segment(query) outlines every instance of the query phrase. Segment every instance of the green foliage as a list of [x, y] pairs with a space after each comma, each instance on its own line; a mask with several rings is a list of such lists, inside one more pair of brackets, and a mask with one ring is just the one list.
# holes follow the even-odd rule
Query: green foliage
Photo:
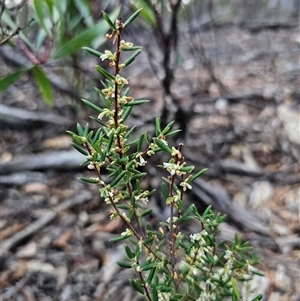
[[[31, 72], [41, 93], [46, 104], [53, 105], [53, 88], [46, 70], [43, 65], [48, 61], [61, 60], [67, 61], [83, 47], [93, 46], [98, 47], [104, 43], [105, 39], [99, 40], [99, 35], [104, 36], [110, 26], [103, 19], [97, 22], [93, 19], [90, 2], [86, 0], [68, 0], [64, 1], [56, 0], [49, 0], [45, 1], [35, 0], [30, 2], [25, 1], [22, 6], [29, 8], [25, 12], [30, 12], [33, 21], [28, 20], [25, 27], [20, 28], [17, 21], [13, 21], [9, 9], [5, 7], [1, 15], [1, 20], [8, 28], [13, 33], [0, 43], [8, 43], [13, 47], [17, 47], [15, 40], [9, 39], [18, 34], [24, 44], [23, 48], [24, 54], [28, 57], [32, 64], [28, 68], [17, 70], [5, 76], [0, 79], [0, 91], [3, 91], [13, 84], [23, 75]], [[118, 7], [108, 16], [113, 19], [117, 19], [120, 9]], [[31, 32], [35, 29], [36, 33], [33, 37]], [[21, 17], [24, 18], [29, 18], [29, 14]], [[30, 30], [25, 29], [30, 26]], [[42, 49], [42, 45], [46, 46]], [[64, 65], [64, 63], [59, 64]]]
[[[115, 21], [105, 13], [102, 14], [112, 33], [105, 35], [117, 45], [114, 53], [108, 50], [99, 55], [101, 59], [108, 62], [113, 71], [109, 72], [99, 65], [95, 68], [104, 79], [102, 89], [95, 89], [103, 103], [101, 107], [83, 98], [84, 103], [95, 111], [99, 115], [91, 118], [101, 125], [95, 133], [89, 130], [89, 125], [77, 125], [77, 134], [69, 132], [74, 138], [73, 146], [84, 155], [87, 167], [95, 172], [95, 177], [79, 178], [85, 182], [98, 185], [101, 199], [107, 204], [111, 206], [110, 219], [120, 218], [126, 226], [126, 230], [110, 241], [115, 242], [124, 241], [124, 260], [116, 263], [123, 268], [132, 268], [136, 273], [138, 278], [129, 280], [133, 287], [149, 301], [164, 300], [173, 300], [220, 301], [228, 299], [241, 300], [240, 288], [243, 282], [249, 281], [256, 272], [254, 266], [259, 262], [252, 252], [252, 248], [237, 235], [232, 242], [218, 241], [219, 227], [226, 217], [219, 214], [215, 214], [210, 206], [201, 214], [193, 203], [185, 209], [184, 198], [186, 191], [192, 189], [191, 184], [204, 173], [206, 168], [193, 174], [194, 166], [187, 165], [182, 153], [182, 143], [175, 147], [168, 144], [167, 136], [177, 133], [171, 129], [175, 122], [171, 122], [162, 129], [160, 117], [155, 120], [155, 135], [151, 139], [146, 132], [137, 139], [132, 140], [131, 136], [135, 129], [127, 126], [124, 121], [130, 114], [133, 106], [143, 104], [147, 100], [135, 100], [129, 93], [128, 80], [120, 74], [128, 64], [121, 63], [123, 49], [134, 51], [129, 63], [134, 61], [141, 52], [141, 48], [121, 39], [124, 28], [133, 21], [142, 10], [138, 10], [123, 23], [120, 19]], [[162, 192], [166, 206], [170, 211], [168, 220], [160, 222], [154, 229], [147, 219], [153, 210], [147, 204], [153, 191], [142, 189], [140, 180], [147, 175], [139, 169], [147, 164], [147, 158], [163, 152], [170, 158], [158, 166], [164, 170], [167, 176], [163, 177]], [[182, 225], [190, 221], [197, 222], [199, 230], [194, 233], [183, 234]], [[84, 48], [93, 55], [99, 54], [91, 48]], [[109, 173], [103, 178], [103, 170]], [[257, 296], [254, 300], [260, 300], [261, 296]]]

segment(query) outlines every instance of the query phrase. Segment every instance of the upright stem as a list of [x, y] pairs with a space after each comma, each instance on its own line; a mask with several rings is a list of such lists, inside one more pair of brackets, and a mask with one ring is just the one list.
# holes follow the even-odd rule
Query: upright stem
[[[120, 62], [120, 51], [121, 35], [122, 27], [120, 24], [116, 33], [117, 43], [117, 48], [115, 66], [115, 76], [116, 78], [118, 74], [119, 75], [120, 70], [119, 66]], [[114, 117], [115, 129], [117, 129], [119, 125], [118, 116], [119, 111], [118, 96], [118, 84], [115, 80], [115, 88], [114, 95], [115, 93], [114, 104]], [[120, 148], [120, 141], [118, 141], [119, 146]]]

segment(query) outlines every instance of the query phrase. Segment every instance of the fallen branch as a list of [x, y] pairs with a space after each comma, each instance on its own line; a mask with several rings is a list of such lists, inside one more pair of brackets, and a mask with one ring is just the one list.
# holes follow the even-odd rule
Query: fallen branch
[[212, 205], [214, 210], [221, 213], [226, 214], [230, 220], [231, 220], [239, 226], [244, 229], [265, 235], [269, 237], [271, 233], [269, 228], [266, 224], [266, 222], [259, 218], [256, 213], [252, 213], [247, 209], [240, 207], [234, 204], [231, 200], [226, 190], [222, 188], [208, 183], [198, 178], [193, 184], [193, 189], [192, 191], [199, 200], [203, 202], [207, 205]]
[[71, 170], [75, 170], [80, 168], [79, 164], [84, 161], [84, 156], [73, 149], [69, 151], [61, 151], [47, 152], [38, 154], [16, 157], [10, 162], [2, 164], [0, 168], [0, 174], [5, 174], [14, 172], [18, 172], [27, 170], [65, 170], [63, 171]]
[[70, 124], [68, 120], [55, 114], [51, 113], [31, 111], [26, 110], [12, 107], [4, 105], [0, 105], [1, 119], [1, 123], [2, 127], [7, 127], [19, 129], [23, 129], [25, 127], [32, 127], [38, 124], [46, 124], [61, 125], [66, 126]]

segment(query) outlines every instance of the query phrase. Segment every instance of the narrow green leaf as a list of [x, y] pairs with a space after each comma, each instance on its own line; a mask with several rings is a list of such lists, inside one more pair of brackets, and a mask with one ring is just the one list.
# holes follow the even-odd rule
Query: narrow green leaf
[[112, 242], [118, 242], [126, 239], [130, 236], [119, 236], [114, 238], [113, 238], [108, 241]]
[[86, 156], [88, 156], [88, 154], [87, 150], [86, 150], [75, 143], [73, 142], [71, 142], [71, 144], [75, 149], [81, 153]]
[[157, 138], [153, 138], [154, 141], [157, 146], [161, 149], [170, 154], [172, 153], [172, 152], [171, 148], [162, 141], [161, 140]]
[[136, 174], [130, 177], [130, 181], [133, 181], [141, 178], [145, 176], [147, 173], [138, 173], [140, 174]]
[[[97, 37], [105, 35], [109, 27], [106, 22], [106, 21], [103, 19], [93, 26], [82, 32], [70, 41], [62, 45], [57, 49], [53, 55], [53, 58], [57, 59], [67, 55], [70, 55], [77, 52], [83, 47], [91, 44]], [[117, 7], [110, 15], [113, 17], [117, 17], [120, 11], [119, 7]], [[39, 0], [35, 0], [41, 2], [43, 2]]]
[[87, 137], [89, 130], [89, 124], [87, 123], [84, 129], [84, 131], [83, 136], [86, 137]]
[[122, 118], [123, 121], [127, 121], [126, 120], [129, 116], [131, 112], [132, 108], [132, 106], [129, 106], [124, 109], [124, 113], [123, 113], [121, 118]]
[[139, 139], [136, 139], [127, 143], [126, 144], [127, 147], [129, 147], [133, 145], [136, 145], [138, 143]]
[[124, 27], [128, 25], [134, 21], [134, 20], [139, 14], [143, 8], [141, 8], [139, 9], [132, 14], [124, 23]]
[[5, 90], [16, 81], [25, 73], [32, 69], [34, 67], [29, 67], [31, 68], [22, 69], [15, 72], [11, 73], [0, 79], [0, 92], [4, 91]]
[[53, 105], [53, 96], [52, 85], [45, 72], [37, 65], [35, 66], [34, 66], [32, 70], [37, 84], [41, 93], [42, 93], [44, 99], [46, 104], [50, 106]]
[[203, 169], [197, 173], [186, 182], [190, 183], [193, 182], [195, 180], [201, 176], [201, 175], [205, 173], [206, 170], [207, 172], [207, 168], [206, 168], [204, 169]]
[[135, 100], [131, 101], [127, 103], [124, 105], [125, 107], [132, 106], [140, 105], [146, 103], [150, 101], [151, 100]]
[[124, 169], [110, 184], [111, 187], [113, 187], [123, 178], [126, 173], [126, 172]]
[[125, 136], [125, 139], [129, 138], [134, 130], [135, 130], [136, 126], [134, 126], [128, 130]]
[[[143, 8], [144, 9], [140, 12], [140, 16], [153, 27], [156, 28], [157, 28], [157, 24], [154, 12], [152, 8], [148, 3], [150, 3], [146, 0], [139, 0], [138, 3], [139, 6]], [[136, 5], [133, 6], [135, 7], [133, 8], [138, 9]]]
[[153, 209], [151, 208], [149, 208], [145, 210], [140, 213], [139, 216], [142, 217], [147, 215], [151, 213]]
[[77, 135], [74, 135], [72, 136], [74, 141], [79, 144], [84, 144], [85, 143], [82, 137]]
[[89, 47], [82, 47], [83, 50], [85, 50], [91, 54], [95, 56], [99, 57], [103, 54], [102, 53]]
[[106, 79], [115, 80], [114, 76], [105, 70], [105, 69], [98, 65], [96, 65], [95, 68], [98, 72], [106, 78]]
[[124, 268], [132, 268], [132, 267], [130, 263], [126, 263], [117, 261], [116, 263], [121, 267]]
[[47, 5], [52, 16], [53, 10], [53, 4], [52, 0], [46, 0]]
[[59, 24], [60, 25], [55, 27], [58, 28], [59, 32], [59, 37], [60, 45], [62, 42], [64, 37], [65, 31], [65, 15], [63, 9], [61, 5], [62, 4], [60, 0], [53, 0], [51, 1], [55, 2], [55, 7], [57, 10], [59, 14], [59, 19], [58, 17]]
[[102, 113], [103, 111], [103, 109], [102, 109], [91, 102], [85, 99], [81, 99], [85, 104], [94, 110], [99, 113]]
[[132, 63], [140, 53], [141, 53], [142, 49], [140, 49], [136, 51], [122, 64], [126, 67]]
[[132, 51], [142, 49], [142, 47], [140, 46], [121, 46], [121, 50], [124, 51]]
[[[209, 205], [205, 210], [202, 215], [203, 217], [207, 216], [207, 215], [212, 213], [211, 207], [213, 206], [211, 205]], [[198, 211], [194, 205], [193, 210], [195, 214], [195, 211], [196, 209], [198, 214]], [[237, 236], [234, 237], [237, 238]]]
[[150, 140], [148, 132], [144, 132], [144, 136], [147, 143], [150, 144]]
[[178, 130], [175, 130], [169, 133], [165, 134], [165, 137], [169, 137], [173, 136], [182, 131], [181, 129], [176, 129]]
[[195, 167], [193, 166], [186, 166], [182, 167], [179, 169], [180, 171], [189, 173], [192, 172]]
[[153, 267], [150, 272], [147, 278], [147, 282], [146, 280], [147, 283], [151, 283], [156, 271], [156, 267]]
[[74, 3], [80, 14], [84, 19], [84, 21], [88, 28], [94, 25], [94, 21], [93, 21], [91, 9], [89, 1], [85, 0], [74, 0]]
[[261, 294], [257, 296], [253, 299], [250, 301], [257, 301], [262, 300], [263, 296], [262, 294]]
[[98, 184], [99, 181], [98, 180], [90, 179], [91, 178], [78, 177], [78, 178], [80, 181], [92, 184]]
[[138, 142], [137, 151], [139, 154], [141, 151], [142, 146], [144, 139], [144, 135], [141, 135]]
[[167, 199], [169, 195], [169, 191], [166, 184], [164, 183], [162, 183], [162, 190], [163, 196], [166, 200]]
[[234, 277], [233, 279], [232, 277], [231, 282], [232, 286], [234, 295], [238, 298], [236, 299], [240, 299], [240, 297], [236, 284]]
[[[46, 24], [45, 21], [47, 18], [47, 14], [45, 14], [46, 5], [45, 7], [44, 5], [44, 1], [36, 0], [34, 0], [33, 4], [37, 19], [40, 24], [45, 31], [47, 33], [48, 37], [52, 37], [51, 31]], [[48, 10], [48, 12], [50, 16], [50, 12]]]
[[91, 143], [93, 147], [95, 143], [96, 143], [100, 136], [101, 132], [101, 128], [98, 128], [98, 129], [95, 134], [91, 142]]
[[129, 246], [125, 244], [124, 247], [126, 253], [129, 259], [131, 259], [135, 257], [135, 255], [131, 250]]
[[109, 140], [108, 141], [106, 150], [109, 152], [112, 146], [112, 145], [114, 138], [114, 133], [112, 133], [111, 135], [110, 133]]
[[103, 16], [105, 20], [111, 29], [111, 30], [116, 31], [117, 31], [117, 28], [116, 27], [108, 15], [103, 11], [102, 12]]
[[158, 301], [158, 293], [155, 285], [154, 287], [153, 285], [152, 290], [152, 295], [153, 301]]
[[76, 127], [79, 135], [82, 136], [83, 136], [84, 130], [83, 132], [83, 127], [78, 123], [77, 123]]
[[156, 267], [154, 266], [158, 263], [154, 262], [152, 263], [145, 263], [141, 265], [141, 267], [142, 271], [146, 271], [150, 270], [154, 267]]
[[161, 122], [160, 117], [156, 117], [155, 122], [155, 132], [156, 134], [154, 135], [159, 136], [161, 132]]
[[172, 121], [163, 129], [162, 134], [164, 135], [171, 129], [175, 122], [175, 121], [176, 120]]
[[135, 289], [140, 293], [144, 295], [144, 290], [141, 285], [138, 281], [139, 280], [130, 279], [130, 281], [132, 285], [134, 288]]
[[107, 124], [106, 124], [100, 120], [92, 116], [90, 116], [91, 119], [102, 126], [102, 127], [106, 128], [107, 126]]

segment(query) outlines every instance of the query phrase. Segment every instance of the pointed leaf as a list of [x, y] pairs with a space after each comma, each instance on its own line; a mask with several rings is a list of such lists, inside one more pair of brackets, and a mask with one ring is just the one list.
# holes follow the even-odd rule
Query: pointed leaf
[[234, 295], [238, 298], [236, 299], [240, 299], [240, 297], [237, 287], [235, 280], [232, 278], [231, 282], [233, 290], [233, 297]]
[[41, 93], [42, 93], [44, 99], [46, 104], [50, 106], [53, 105], [53, 96], [52, 85], [45, 72], [37, 65], [32, 69], [32, 70], [37, 84]]
[[130, 281], [133, 287], [139, 292], [144, 295], [144, 290], [138, 281], [133, 279], [130, 279]]
[[96, 65], [95, 68], [98, 72], [106, 78], [106, 79], [115, 80], [115, 77], [111, 74], [105, 70], [105, 69], [98, 65]]
[[33, 4], [36, 14], [37, 19], [40, 24], [45, 31], [47, 33], [48, 37], [52, 37], [51, 31], [46, 24], [45, 21], [47, 17], [47, 15], [44, 10], [46, 9], [46, 6], [44, 6], [44, 1], [36, 0], [34, 0]]
[[140, 105], [146, 103], [147, 103], [151, 100], [134, 100], [132, 101], [131, 101], [124, 105], [124, 106], [128, 107], [129, 106], [133, 106]]
[[86, 150], [75, 143], [73, 142], [71, 142], [71, 145], [79, 152], [86, 156], [88, 156], [88, 154], [87, 150]]
[[206, 170], [207, 172], [207, 168], [203, 169], [197, 173], [186, 182], [190, 183], [193, 182], [195, 180], [203, 174], [205, 173]]
[[141, 53], [142, 49], [140, 49], [136, 51], [122, 64], [126, 67], [131, 64], [140, 53]]
[[172, 152], [171, 148], [162, 141], [161, 140], [157, 138], [153, 138], [154, 141], [157, 146], [166, 152], [170, 154], [172, 153]]
[[124, 169], [110, 184], [111, 187], [113, 187], [123, 178], [126, 173], [126, 172]]
[[[152, 27], [157, 28], [157, 24], [155, 16], [153, 9], [149, 4], [149, 1], [145, 0], [139, 0], [138, 3], [143, 9], [140, 13], [141, 17], [152, 26]], [[134, 5], [135, 9], [137, 9], [137, 7], [138, 6]]]
[[102, 109], [91, 102], [85, 99], [81, 99], [85, 104], [94, 110], [99, 113], [102, 113], [103, 111], [103, 109]]
[[117, 261], [116, 263], [121, 267], [124, 268], [132, 268], [132, 265], [130, 263], [126, 263]]
[[0, 79], [0, 92], [4, 91], [5, 90], [16, 81], [25, 73], [32, 69], [32, 67], [24, 69], [22, 69], [15, 72], [11, 73]]
[[134, 20], [139, 14], [143, 8], [141, 8], [139, 9], [132, 14], [124, 23], [124, 27], [128, 25], [134, 21]]
[[111, 29], [111, 30], [116, 31], [117, 31], [117, 28], [116, 27], [108, 15], [103, 11], [102, 12], [103, 16], [105, 20]]
[[99, 181], [94, 179], [86, 178], [82, 177], [78, 177], [78, 178], [80, 181], [92, 184], [98, 184]]
[[94, 55], [95, 56], [99, 57], [103, 54], [102, 53], [93, 49], [89, 47], [82, 47], [83, 50], [85, 50], [90, 53]]
[[[98, 22], [98, 23], [86, 30], [82, 32], [70, 41], [63, 45], [58, 48], [53, 55], [53, 58], [60, 58], [64, 56], [72, 54], [77, 52], [83, 47], [91, 44], [96, 38], [100, 36], [104, 36], [107, 31], [109, 27], [106, 22], [106, 21], [102, 19], [102, 20]], [[112, 18], [116, 18], [118, 15], [120, 11], [119, 7], [118, 7], [110, 14]], [[41, 0], [37, 0], [35, 1], [39, 1]]]
[[257, 301], [262, 300], [263, 296], [262, 294], [261, 294], [257, 296], [253, 299], [250, 301]]

